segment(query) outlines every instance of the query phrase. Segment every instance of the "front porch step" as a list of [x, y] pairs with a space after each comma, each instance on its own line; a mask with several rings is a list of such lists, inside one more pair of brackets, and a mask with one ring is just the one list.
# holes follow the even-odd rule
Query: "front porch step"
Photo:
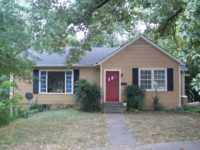
[[103, 103], [102, 106], [102, 111], [105, 113], [122, 113], [126, 111], [126, 106], [123, 105], [123, 103]]

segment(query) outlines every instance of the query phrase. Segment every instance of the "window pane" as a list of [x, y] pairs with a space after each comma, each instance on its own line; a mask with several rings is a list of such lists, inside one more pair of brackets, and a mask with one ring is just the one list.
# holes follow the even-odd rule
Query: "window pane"
[[151, 89], [151, 80], [141, 80], [141, 88], [144, 89]]
[[165, 78], [165, 71], [163, 70], [155, 70], [154, 73], [154, 79], [157, 80], [157, 79], [160, 80], [160, 79], [164, 80]]
[[141, 79], [151, 79], [151, 70], [141, 70]]
[[165, 89], [165, 71], [163, 70], [154, 70], [154, 89], [158, 89], [161, 90]]
[[151, 77], [152, 78], [151, 70], [141, 70], [140, 74], [141, 72], [140, 76], [141, 76], [140, 82], [141, 80], [141, 88], [144, 89], [151, 89], [152, 85]]
[[155, 82], [154, 80], [155, 84], [154, 88], [157, 89], [155, 88], [160, 89], [165, 89], [165, 81], [163, 80], [155, 80]]
[[40, 91], [42, 92], [46, 92], [46, 76], [47, 72], [45, 71], [41, 71], [40, 74]]
[[66, 92], [68, 93], [72, 93], [72, 71], [67, 71], [66, 74]]
[[63, 93], [65, 92], [64, 87], [65, 80], [65, 76], [64, 72], [48, 72], [48, 92], [53, 93]]

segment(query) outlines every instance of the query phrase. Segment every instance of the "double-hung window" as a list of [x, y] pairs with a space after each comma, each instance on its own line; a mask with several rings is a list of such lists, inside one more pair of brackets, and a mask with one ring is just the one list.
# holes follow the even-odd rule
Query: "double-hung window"
[[165, 90], [166, 84], [166, 75], [165, 70], [154, 70], [153, 74], [154, 72], [154, 81], [153, 85], [154, 87], [152, 88], [160, 90]]
[[166, 89], [166, 69], [140, 69], [140, 73], [139, 84], [141, 88], [146, 90], [149, 91], [154, 90], [165, 91]]
[[63, 71], [40, 71], [39, 76], [40, 80], [39, 85], [39, 92], [42, 93], [47, 93], [68, 94], [73, 94], [73, 72], [74, 71], [70, 70], [65, 72]]

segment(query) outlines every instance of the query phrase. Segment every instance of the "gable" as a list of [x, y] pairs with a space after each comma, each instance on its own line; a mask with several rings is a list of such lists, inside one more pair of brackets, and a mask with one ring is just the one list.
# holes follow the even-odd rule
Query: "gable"
[[166, 57], [172, 61], [180, 65], [184, 65], [181, 62], [174, 57], [169, 54], [164, 50], [154, 43], [148, 39], [143, 36], [140, 36], [138, 37], [134, 40], [124, 45], [117, 50], [112, 53], [104, 59], [99, 62], [99, 64], [103, 63], [110, 59], [112, 59], [113, 56], [117, 54], [131, 46], [134, 46], [139, 48], [143, 47], [144, 48], [146, 47], [148, 49], [150, 47], [154, 49], [160, 53], [162, 55], [164, 56], [162, 57]]
[[132, 65], [140, 67], [167, 67], [172, 66], [170, 67], [178, 66], [179, 64], [179, 62], [178, 62], [163, 52], [153, 45], [148, 43], [147, 41], [142, 38], [139, 38], [134, 42], [128, 45], [121, 50], [119, 51], [103, 62], [102, 63], [102, 64], [107, 66], [111, 65], [113, 67], [126, 67]]

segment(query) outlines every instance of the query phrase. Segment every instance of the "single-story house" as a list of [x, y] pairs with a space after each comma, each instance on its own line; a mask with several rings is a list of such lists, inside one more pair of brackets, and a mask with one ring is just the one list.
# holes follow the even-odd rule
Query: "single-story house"
[[[164, 50], [145, 37], [141, 35], [118, 48], [93, 48], [84, 55], [77, 64], [73, 64], [71, 69], [67, 69], [66, 64], [66, 59], [69, 52], [67, 48], [64, 53], [54, 53], [50, 54], [44, 53], [39, 54], [39, 59], [37, 59], [36, 64], [33, 68], [33, 81], [18, 80], [15, 92], [17, 92], [24, 96], [26, 92], [32, 92], [34, 96], [33, 100], [39, 104], [64, 105], [72, 105], [75, 103], [74, 88], [74, 84], [77, 80], [82, 79], [88, 80], [89, 82], [98, 84], [102, 90], [101, 103], [121, 103], [125, 99], [124, 94], [124, 90], [127, 85], [136, 85], [145, 89], [145, 108], [152, 108], [153, 104], [153, 98], [155, 94], [155, 89], [157, 89], [161, 104], [167, 108], [174, 108], [182, 106], [182, 98], [185, 98], [185, 93], [184, 74], [185, 68], [183, 63], [170, 55]], [[24, 103], [28, 102], [24, 97]]]

